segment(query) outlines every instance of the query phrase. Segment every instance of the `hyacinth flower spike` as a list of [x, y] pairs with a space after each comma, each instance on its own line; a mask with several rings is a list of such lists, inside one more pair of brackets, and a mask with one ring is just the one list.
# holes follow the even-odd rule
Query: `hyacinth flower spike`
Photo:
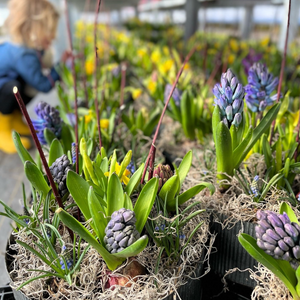
[[233, 174], [235, 168], [236, 170], [245, 158], [256, 142], [260, 137], [270, 126], [273, 120], [275, 119], [280, 107], [280, 104], [275, 105], [266, 115], [261, 121], [259, 125], [253, 130], [251, 125], [246, 128], [246, 124], [243, 113], [244, 107], [244, 88], [235, 75], [229, 68], [221, 77], [221, 81], [214, 86], [213, 92], [215, 96], [215, 106], [212, 119], [213, 136], [216, 149], [218, 177], [221, 189], [227, 189], [230, 185], [222, 183], [222, 180], [228, 180]]
[[276, 88], [279, 82], [278, 77], [274, 77], [272, 73], [269, 72], [266, 66], [259, 62], [253, 64], [249, 71], [248, 79], [248, 83], [245, 87], [246, 95], [245, 97], [247, 106], [253, 113], [259, 112], [263, 112], [267, 106], [272, 106], [277, 99], [277, 94], [271, 96], [271, 94]]
[[86, 149], [85, 141], [81, 139], [81, 154], [83, 157], [83, 168], [86, 175], [90, 179], [88, 182], [75, 172], [69, 170], [67, 176], [67, 186], [71, 195], [83, 214], [85, 220], [88, 221], [93, 232], [91, 232], [86, 228], [72, 216], [62, 209], [58, 209], [56, 212], [63, 223], [69, 228], [73, 228], [76, 233], [98, 251], [103, 258], [110, 270], [115, 270], [125, 260], [140, 253], [148, 245], [148, 237], [141, 234], [153, 205], [158, 191], [158, 178], [153, 178], [146, 183], [142, 189], [134, 205], [130, 197], [140, 181], [144, 166], [143, 164], [130, 178], [126, 185], [122, 185], [121, 181], [124, 171], [130, 172], [126, 169], [131, 162], [132, 150], [127, 153], [120, 165], [120, 171], [116, 167], [117, 163], [116, 150], [109, 160], [102, 148], [100, 153], [94, 162], [90, 161], [85, 155]]
[[59, 138], [61, 137], [62, 125], [62, 121], [59, 114], [58, 110], [53, 107], [45, 102], [41, 101], [42, 102], [39, 102], [35, 108], [35, 112], [39, 118], [36, 120], [32, 120], [33, 125], [35, 130], [37, 131], [37, 135], [39, 140], [41, 144], [46, 145], [47, 143], [45, 136], [45, 129], [51, 131], [55, 136], [55, 137]]
[[239, 241], [249, 254], [271, 271], [283, 282], [290, 292], [295, 300], [300, 300], [300, 294], [300, 227], [299, 223], [292, 209], [287, 203], [283, 202], [281, 205], [279, 213], [266, 210], [259, 210], [257, 213], [257, 224], [255, 230], [257, 239], [255, 239], [250, 235], [243, 233], [238, 236]]

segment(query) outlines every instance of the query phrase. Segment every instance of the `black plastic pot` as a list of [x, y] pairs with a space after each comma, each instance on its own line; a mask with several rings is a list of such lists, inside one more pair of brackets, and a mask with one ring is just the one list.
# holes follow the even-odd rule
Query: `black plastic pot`
[[[238, 234], [243, 230], [243, 232], [255, 237], [255, 224], [250, 222], [239, 222], [230, 229], [226, 228], [222, 229], [221, 223], [212, 222], [210, 231], [217, 234], [215, 241], [213, 246], [217, 248], [217, 252], [211, 254], [210, 261], [211, 268], [213, 272], [220, 276], [224, 276], [227, 271], [231, 269], [238, 268], [242, 270], [249, 268], [254, 270], [254, 267], [258, 265], [257, 261], [253, 258], [248, 253], [241, 245], [238, 240]], [[225, 279], [237, 284], [252, 288], [256, 287], [256, 282], [249, 277], [249, 272], [242, 272], [236, 271], [226, 276]], [[219, 217], [220, 221], [224, 221], [227, 216], [221, 215]]]
[[[174, 292], [170, 295], [167, 297], [163, 299], [166, 300], [173, 300], [177, 299], [188, 300], [204, 300], [206, 299], [202, 298], [203, 294], [203, 283], [202, 285], [203, 279], [201, 278], [197, 279], [189, 279], [189, 281], [178, 289], [177, 293]], [[204, 270], [204, 265], [203, 263], [199, 263], [197, 267], [196, 272], [195, 278], [199, 277], [203, 274]], [[203, 252], [202, 258], [204, 259], [204, 254]], [[178, 293], [180, 297], [180, 299], [177, 294]]]

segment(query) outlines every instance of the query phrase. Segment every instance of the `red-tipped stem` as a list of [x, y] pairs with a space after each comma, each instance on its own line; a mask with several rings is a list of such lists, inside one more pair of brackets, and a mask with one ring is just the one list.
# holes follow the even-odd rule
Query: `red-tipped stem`
[[72, 51], [71, 61], [71, 65], [73, 80], [73, 85], [75, 101], [75, 121], [76, 119], [75, 126], [75, 142], [76, 162], [76, 173], [79, 173], [79, 154], [78, 127], [78, 109], [77, 88], [77, 78], [75, 68], [75, 59], [73, 51], [73, 47], [71, 31], [70, 22], [69, 17], [67, 0], [64, 0], [65, 6], [65, 13], [67, 29], [69, 46], [71, 53]]
[[[281, 68], [279, 81], [277, 93], [277, 103], [279, 102], [281, 91], [282, 83], [283, 79], [284, 71], [286, 60], [287, 51], [288, 41], [289, 32], [290, 22], [291, 2], [291, 0], [289, 0], [288, 16], [287, 23], [287, 28], [285, 40], [284, 52], [281, 65]], [[273, 138], [276, 121], [275, 119], [272, 123], [270, 138], [270, 142], [269, 140], [270, 145], [272, 144], [272, 140]]]
[[[51, 187], [56, 200], [56, 201], [61, 208], [64, 209], [64, 207], [56, 186], [51, 173], [47, 162], [41, 146], [29, 115], [23, 100], [19, 92], [17, 87], [13, 87], [13, 92], [21, 110], [21, 111], [25, 118], [28, 125], [35, 144], [37, 148], [42, 161], [42, 163], [49, 181]], [[73, 240], [73, 232], [69, 229], [68, 228], [71, 239]]]
[[185, 59], [178, 73], [177, 74], [176, 78], [166, 102], [163, 110], [158, 124], [155, 133], [148, 156], [146, 161], [145, 166], [141, 180], [142, 185], [144, 182], [145, 177], [149, 164], [151, 158], [154, 164], [155, 157], [155, 144], [159, 131], [164, 115], [168, 106], [170, 100], [177, 84], [185, 66], [195, 51], [196, 50], [196, 46], [194, 46], [188, 54]]
[[98, 98], [98, 80], [97, 76], [98, 64], [97, 43], [97, 26], [98, 16], [100, 9], [101, 4], [101, 0], [98, 0], [96, 7], [95, 13], [94, 32], [94, 38], [95, 58], [95, 63], [94, 78], [95, 82], [94, 83], [95, 99], [94, 101], [97, 118], [98, 137], [99, 139], [99, 150], [101, 150], [102, 146], [101, 130], [100, 121], [100, 116]]

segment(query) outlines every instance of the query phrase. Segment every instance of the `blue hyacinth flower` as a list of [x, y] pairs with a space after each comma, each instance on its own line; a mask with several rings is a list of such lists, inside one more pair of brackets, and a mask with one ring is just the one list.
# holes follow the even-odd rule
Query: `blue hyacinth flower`
[[249, 71], [248, 80], [248, 85], [245, 86], [246, 95], [245, 97], [248, 108], [253, 112], [260, 112], [264, 111], [267, 106], [272, 106], [277, 99], [277, 94], [271, 96], [271, 94], [276, 88], [278, 84], [278, 77], [274, 77], [273, 74], [269, 73], [267, 67], [261, 63], [258, 62], [253, 64]]
[[[176, 106], [180, 106], [181, 97], [182, 95], [181, 91], [179, 91], [179, 89], [175, 87], [175, 88], [173, 92], [172, 97]], [[164, 102], [165, 104], [169, 96], [172, 89], [172, 85], [170, 84], [166, 84], [164, 94]]]
[[214, 103], [220, 108], [221, 118], [224, 124], [229, 128], [232, 124], [238, 127], [242, 120], [242, 116], [244, 105], [244, 100], [243, 102], [244, 94], [244, 89], [242, 85], [232, 71], [228, 68], [227, 72], [222, 74], [221, 79], [221, 83], [216, 84], [213, 89], [213, 93], [215, 96]]
[[50, 105], [45, 102], [41, 101], [35, 108], [36, 113], [39, 118], [36, 120], [32, 120], [32, 122], [33, 126], [37, 133], [37, 136], [41, 144], [45, 145], [46, 144], [47, 144], [44, 134], [44, 129], [47, 128], [53, 132], [57, 138], [60, 138], [61, 136], [62, 125], [62, 121], [59, 114], [59, 111]]

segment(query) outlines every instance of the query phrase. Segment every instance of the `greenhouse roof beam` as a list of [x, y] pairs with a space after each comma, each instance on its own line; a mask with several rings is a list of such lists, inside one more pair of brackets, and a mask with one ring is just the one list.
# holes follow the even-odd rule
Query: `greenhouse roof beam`
[[[270, 4], [275, 5], [282, 5], [284, 2], [284, 0], [198, 0], [199, 5], [207, 8], [212, 7], [240, 7], [262, 5]], [[162, 0], [160, 1], [150, 2], [140, 5], [139, 6], [140, 11], [162, 10], [166, 10], [180, 8], [184, 8], [185, 4], [186, 4], [186, 0]]]

